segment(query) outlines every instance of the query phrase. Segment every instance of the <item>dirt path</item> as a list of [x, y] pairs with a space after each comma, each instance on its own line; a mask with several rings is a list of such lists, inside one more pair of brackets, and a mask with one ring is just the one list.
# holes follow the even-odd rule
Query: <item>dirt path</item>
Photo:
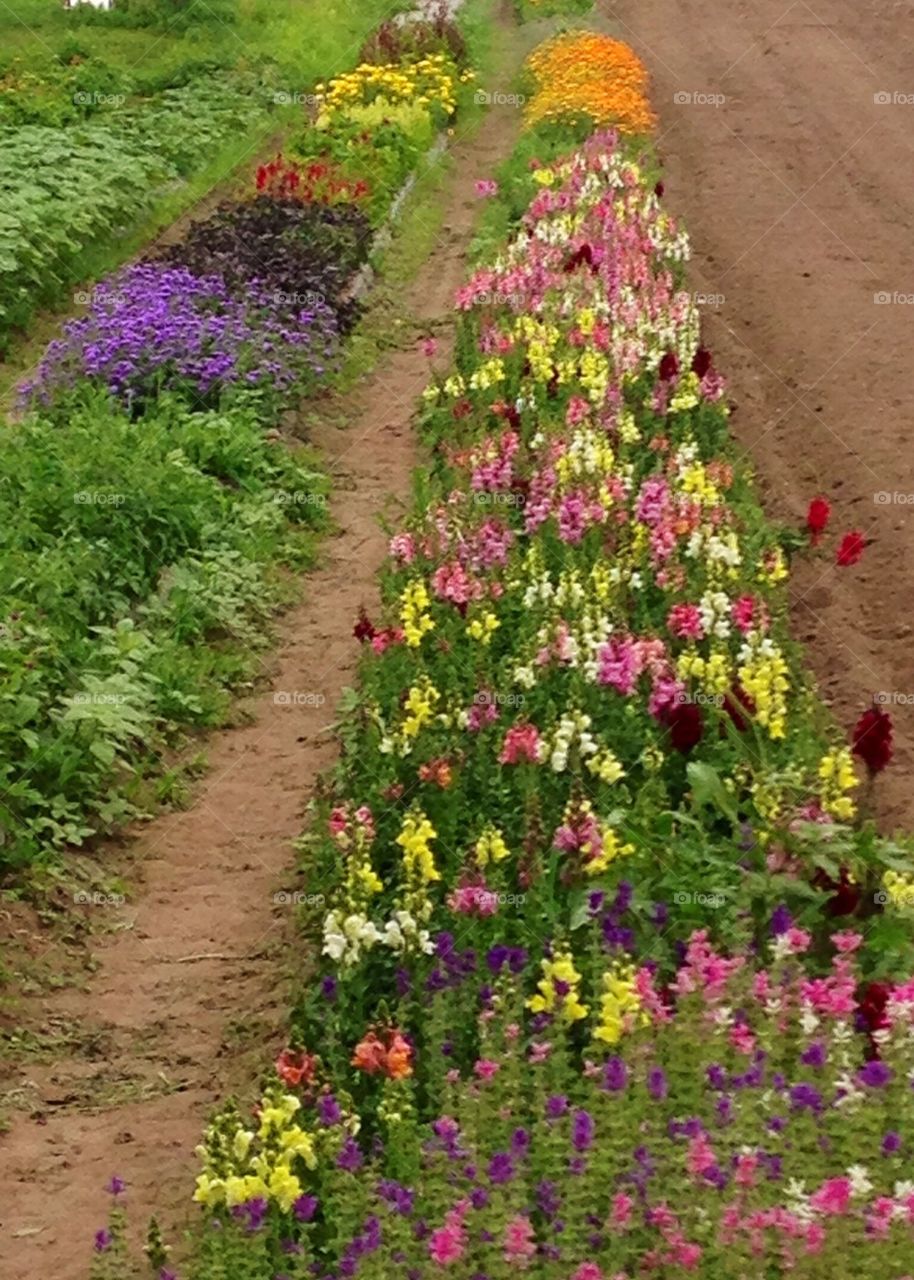
[[[914, 120], [911, 0], [664, 0], [597, 0], [621, 37], [633, 45], [651, 72], [669, 208], [684, 219], [694, 243], [693, 288], [723, 299], [703, 306], [706, 334], [731, 385], [734, 430], [758, 469], [768, 510], [796, 525], [803, 522], [807, 501], [819, 491], [833, 499], [835, 530], [861, 529], [871, 542], [857, 568], [834, 568], [833, 553], [797, 565], [791, 593], [795, 632], [808, 642], [809, 658], [840, 722], [850, 726], [875, 693], [887, 695], [896, 728], [897, 759], [880, 788], [880, 818], [889, 829], [914, 823], [914, 650], [910, 612], [914, 591], [914, 448], [907, 438], [914, 391], [914, 208], [911, 196]], [[717, 106], [701, 96], [723, 95]]]
[[[478, 208], [472, 180], [488, 173], [509, 150], [519, 121], [517, 110], [496, 108], [475, 138], [454, 144], [434, 253], [422, 267], [402, 302], [409, 347], [395, 351], [311, 433], [336, 477], [331, 510], [339, 532], [326, 546], [323, 567], [305, 580], [306, 602], [286, 617], [269, 689], [256, 700], [250, 725], [215, 736], [209, 751], [211, 769], [189, 810], [159, 817], [135, 842], [132, 871], [141, 884], [124, 905], [97, 908], [117, 913], [116, 926], [98, 946], [95, 972], [85, 989], [54, 994], [29, 1011], [36, 1030], [81, 1047], [47, 1066], [33, 1060], [19, 1082], [23, 1097], [35, 1100], [31, 1115], [19, 1114], [0, 1143], [6, 1190], [0, 1210], [0, 1272], [5, 1280], [76, 1280], [86, 1276], [92, 1237], [107, 1212], [104, 1185], [114, 1172], [127, 1180], [133, 1221], [143, 1230], [153, 1207], [171, 1224], [185, 1218], [196, 1159], [192, 1152], [209, 1111], [236, 1083], [250, 1085], [279, 1041], [285, 1001], [276, 979], [290, 960], [283, 950], [292, 911], [274, 897], [292, 864], [292, 847], [319, 773], [331, 763], [335, 752], [331, 729], [340, 692], [353, 678], [357, 647], [351, 631], [360, 605], [376, 605], [376, 575], [387, 548], [377, 517], [391, 503], [406, 499], [415, 452], [410, 417], [428, 377], [428, 361], [414, 338], [435, 321], [443, 360], [448, 353], [452, 297], [465, 273], [464, 255]], [[344, 414], [345, 429], [328, 425]]]

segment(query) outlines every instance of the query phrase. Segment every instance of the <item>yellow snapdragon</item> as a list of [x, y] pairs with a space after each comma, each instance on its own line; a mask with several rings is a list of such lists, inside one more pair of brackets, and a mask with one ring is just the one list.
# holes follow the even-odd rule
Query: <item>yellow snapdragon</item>
[[510, 856], [510, 851], [504, 840], [501, 830], [493, 826], [487, 826], [477, 840], [474, 849], [476, 864], [481, 869], [485, 868], [490, 862], [495, 863], [501, 862]]
[[755, 705], [755, 720], [766, 729], [772, 739], [783, 739], [786, 735], [787, 697], [790, 687], [788, 676], [789, 668], [780, 650], [767, 639], [760, 644], [745, 646], [741, 654], [742, 661], [736, 672], [739, 684]]
[[600, 826], [601, 847], [600, 852], [594, 855], [589, 841], [580, 848], [586, 860], [585, 868], [588, 874], [598, 874], [604, 871], [619, 858], [629, 856], [635, 853], [635, 846], [629, 843], [624, 843], [617, 833], [610, 825]]
[[470, 621], [466, 628], [467, 634], [473, 639], [477, 640], [486, 646], [490, 643], [495, 632], [500, 626], [500, 620], [494, 612], [487, 610], [486, 612]]
[[909, 907], [914, 906], [914, 876], [905, 875], [890, 869], [884, 873], [882, 882], [889, 900], [895, 907]]
[[404, 704], [405, 716], [402, 726], [402, 731], [406, 738], [415, 738], [433, 718], [441, 695], [428, 677], [422, 676], [418, 682], [409, 688]]
[[774, 585], [787, 579], [789, 571], [785, 555], [781, 548], [777, 547], [766, 555], [757, 574], [758, 581], [764, 584]]
[[408, 882], [424, 885], [440, 880], [441, 876], [435, 865], [433, 853], [429, 842], [436, 837], [437, 832], [423, 811], [417, 807], [405, 815], [400, 833], [395, 840], [403, 851], [403, 860]]
[[[527, 1007], [534, 1013], [556, 1013], [565, 1022], [570, 1024], [588, 1017], [589, 1008], [580, 1002], [579, 995], [581, 976], [575, 968], [570, 950], [557, 950], [553, 957], [542, 961], [541, 968], [543, 975], [538, 984], [538, 993], [527, 1000]], [[555, 985], [560, 983], [564, 994], [560, 995]]]
[[858, 785], [858, 779], [854, 767], [850, 750], [845, 747], [826, 754], [820, 760], [818, 768], [818, 778], [822, 784], [821, 793], [821, 803], [824, 810], [839, 821], [847, 821], [854, 817], [857, 807], [848, 793]]
[[621, 763], [612, 751], [607, 748], [599, 749], [594, 755], [587, 758], [586, 763], [586, 768], [603, 782], [609, 784], [613, 784], [626, 776], [625, 771]]
[[636, 1020], [643, 1026], [649, 1025], [649, 1018], [642, 1010], [642, 1002], [636, 985], [633, 966], [617, 963], [604, 973], [602, 980], [603, 992], [600, 1001], [599, 1021], [594, 1031], [594, 1037], [606, 1044], [613, 1045], [619, 1042], [625, 1032], [630, 1029]]
[[425, 635], [436, 627], [434, 620], [427, 612], [431, 600], [425, 582], [421, 579], [415, 579], [404, 588], [400, 598], [400, 620], [406, 644], [410, 647], [419, 647]]

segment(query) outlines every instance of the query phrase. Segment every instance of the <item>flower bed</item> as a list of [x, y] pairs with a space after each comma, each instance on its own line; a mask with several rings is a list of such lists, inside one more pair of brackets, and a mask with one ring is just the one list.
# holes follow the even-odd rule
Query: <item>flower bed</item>
[[270, 130], [291, 123], [291, 106], [315, 78], [343, 68], [374, 26], [390, 14], [390, 0], [365, 0], [360, 5], [327, 7], [314, 0], [277, 6], [231, 0], [122, 0], [109, 12], [78, 4], [69, 11], [52, 0], [20, 0], [0, 11], [0, 354], [10, 346], [38, 308], [64, 304], [74, 285], [124, 260], [143, 233], [144, 221], [167, 223], [205, 194], [207, 182], [222, 181], [245, 155], [259, 153]]
[[[911, 1141], [913, 1004], [907, 848], [880, 839], [856, 815], [857, 755], [873, 781], [892, 745], [881, 715], [858, 727], [850, 746], [823, 714], [787, 634], [783, 584], [798, 536], [767, 524], [730, 446], [722, 380], [700, 339], [697, 311], [680, 282], [689, 247], [636, 145], [603, 130], [566, 155], [553, 121], [523, 146], [506, 179], [508, 214], [526, 186], [530, 203], [508, 242], [461, 290], [456, 370], [428, 388], [423, 422], [434, 465], [419, 478], [415, 516], [391, 539], [383, 617], [356, 620], [366, 659], [340, 731], [344, 750], [331, 797], [302, 846], [308, 891], [321, 902], [304, 923], [323, 960], [296, 1012], [292, 1037], [253, 1122], [230, 1108], [207, 1131], [196, 1197], [209, 1211], [191, 1276], [464, 1277], [506, 1278], [519, 1268], [547, 1280], [631, 1280], [635, 1276], [822, 1276], [842, 1266], [852, 1247], [855, 1272], [887, 1280], [909, 1280], [914, 1198], [903, 1173]], [[839, 543], [837, 562], [849, 568], [863, 548], [854, 532]], [[810, 508], [809, 534], [822, 540], [828, 511]], [[563, 146], [581, 127], [572, 113]]]
[[[0, 467], [0, 501], [9, 504], [3, 574], [0, 579], [6, 678], [0, 695], [8, 711], [0, 745], [0, 773], [6, 797], [0, 819], [0, 870], [5, 872], [106, 831], [145, 808], [157, 762], [183, 726], [216, 724], [226, 711], [228, 691], [249, 677], [275, 608], [290, 594], [276, 570], [309, 564], [314, 534], [325, 526], [326, 485], [308, 456], [263, 439], [296, 400], [315, 391], [335, 363], [340, 338], [358, 315], [350, 290], [372, 247], [372, 226], [350, 189], [329, 199], [303, 199], [294, 185], [261, 183], [250, 200], [222, 206], [154, 260], [126, 268], [98, 284], [87, 311], [48, 346], [34, 376], [20, 388], [26, 420], [14, 428]], [[421, 90], [452, 85], [436, 53], [403, 67], [404, 102], [430, 133], [458, 106], [455, 100], [411, 101]], [[347, 92], [330, 90], [325, 140], [348, 128]], [[379, 67], [382, 85], [399, 85], [397, 68]]]
[[198, 408], [218, 404], [234, 387], [265, 389], [282, 397], [312, 385], [333, 358], [336, 339], [335, 317], [321, 300], [306, 301], [269, 290], [248, 274], [243, 293], [232, 293], [222, 275], [198, 275], [185, 268], [146, 263], [123, 270], [98, 290], [88, 315], [65, 325], [63, 338], [48, 345], [34, 381], [21, 388], [24, 399], [47, 405], [62, 392], [98, 382], [129, 407], [146, 405], [164, 391], [180, 394]]
[[[437, 133], [452, 121], [474, 77], [470, 69], [460, 64], [465, 52], [461, 43], [455, 51], [449, 25], [414, 23], [402, 29], [410, 35], [383, 39], [376, 52], [383, 57], [389, 47], [402, 61], [363, 61], [355, 70], [317, 87], [317, 115], [290, 143], [285, 165], [272, 173], [266, 168], [257, 175], [260, 189], [278, 179], [283, 185], [283, 195], [309, 199], [320, 198], [322, 188], [308, 179], [317, 170], [323, 183], [329, 173], [333, 185], [354, 191], [375, 225], [383, 221], [397, 192], [431, 146]], [[290, 161], [295, 176], [287, 176]]]
[[586, 31], [571, 31], [562, 33], [541, 45], [529, 59], [529, 69], [536, 87], [524, 112], [528, 127], [552, 121], [570, 126], [582, 120], [588, 130], [600, 125], [613, 125], [623, 132], [637, 135], [652, 131], [656, 121], [646, 96], [647, 78], [643, 65], [628, 45], [609, 37]]
[[[905, 1176], [914, 1106], [909, 1080], [914, 989], [907, 983], [888, 999], [877, 1057], [862, 1059], [852, 1026], [859, 934], [836, 933], [832, 970], [825, 979], [807, 979], [800, 958], [810, 936], [785, 925], [766, 961], [753, 966], [718, 953], [696, 932], [669, 988], [659, 991], [650, 968], [610, 967], [582, 1071], [568, 1020], [557, 1014], [532, 1028], [517, 956], [490, 950], [485, 975], [454, 978], [474, 992], [459, 1014], [477, 1006], [477, 1058], [465, 1072], [451, 1065], [461, 1023], [439, 1016], [425, 1054], [441, 1081], [440, 1109], [427, 1124], [417, 1124], [410, 1081], [413, 1053], [409, 1042], [370, 1038], [355, 1049], [357, 1068], [386, 1075], [374, 1145], [385, 1157], [365, 1155], [344, 1096], [323, 1091], [314, 1061], [289, 1053], [277, 1065], [292, 1089], [268, 1094], [253, 1125], [227, 1113], [208, 1131], [198, 1197], [230, 1205], [226, 1226], [209, 1235], [196, 1277], [228, 1274], [325, 1276], [380, 1280], [384, 1276], [505, 1278], [515, 1270], [550, 1280], [630, 1280], [637, 1276], [707, 1276], [719, 1280], [788, 1274], [811, 1279], [840, 1269], [853, 1249], [855, 1275], [906, 1280], [911, 1255], [914, 1189]], [[552, 985], [562, 963], [556, 955], [542, 964]]]
[[[676, 281], [688, 244], [614, 134], [596, 134], [569, 159], [534, 169], [528, 180], [539, 189], [512, 244], [462, 290], [458, 371], [427, 392], [426, 428], [437, 464], [415, 520], [392, 539], [384, 618], [360, 618], [355, 631], [370, 650], [340, 772], [340, 802], [329, 818], [329, 836], [309, 845], [309, 874], [325, 896], [324, 951], [334, 964], [339, 1027], [369, 1023], [382, 995], [394, 997], [404, 966], [410, 983], [437, 983], [434, 935], [443, 929], [480, 955], [494, 945], [527, 946], [532, 928], [541, 939], [569, 938], [593, 1008], [606, 949], [648, 951], [668, 967], [692, 927], [707, 925], [728, 945], [763, 939], [779, 903], [810, 925], [829, 911], [859, 910], [878, 933], [874, 896], [894, 849], [854, 830], [856, 776], [850, 749], [821, 714], [786, 632], [783, 582], [789, 572], [783, 538], [766, 524], [730, 455], [722, 381], [699, 341], [697, 312]], [[839, 882], [856, 887], [850, 898], [833, 892]]]
[[[86, 249], [139, 215], [166, 183], [175, 182], [198, 166], [200, 155], [213, 154], [231, 138], [267, 120], [273, 92], [257, 75], [233, 73], [200, 78], [193, 86], [165, 91], [156, 103], [113, 112], [71, 131], [40, 124], [0, 128], [0, 353], [39, 307], [58, 300], [64, 287], [82, 278]], [[87, 188], [93, 191], [92, 201], [84, 199]]]

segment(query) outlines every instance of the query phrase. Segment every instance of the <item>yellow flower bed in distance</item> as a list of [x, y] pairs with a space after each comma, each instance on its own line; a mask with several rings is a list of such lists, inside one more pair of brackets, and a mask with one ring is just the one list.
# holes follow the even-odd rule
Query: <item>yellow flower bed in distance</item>
[[381, 64], [363, 63], [352, 72], [336, 77], [327, 86], [317, 85], [317, 91], [321, 98], [318, 125], [326, 125], [333, 118], [355, 106], [367, 105], [380, 98], [391, 104], [420, 104], [433, 110], [436, 106], [442, 109], [445, 117], [450, 117], [456, 109], [457, 84], [472, 79], [471, 73], [459, 71], [445, 54], [434, 54], [411, 63]]
[[528, 59], [526, 65], [536, 79], [536, 90], [525, 111], [525, 123], [529, 129], [548, 120], [563, 120], [587, 116], [598, 126], [614, 126], [624, 133], [643, 134], [653, 132], [657, 120], [648, 102], [648, 73], [630, 46], [607, 36], [585, 31], [570, 31], [558, 35], [539, 46]]

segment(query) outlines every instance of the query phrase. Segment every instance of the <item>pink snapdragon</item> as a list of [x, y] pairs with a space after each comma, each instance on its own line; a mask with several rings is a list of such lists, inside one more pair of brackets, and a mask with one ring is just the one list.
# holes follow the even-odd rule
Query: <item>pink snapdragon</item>
[[465, 605], [474, 600], [478, 600], [484, 594], [482, 585], [468, 574], [463, 565], [458, 562], [450, 562], [440, 565], [432, 577], [433, 590], [440, 599], [445, 599], [457, 605]]
[[719, 999], [725, 995], [726, 986], [733, 975], [741, 970], [745, 964], [745, 957], [739, 956], [726, 958], [716, 953], [709, 943], [707, 929], [692, 932], [687, 948], [685, 962], [670, 987], [680, 996], [700, 991], [708, 1003]]
[[687, 1153], [687, 1167], [691, 1175], [700, 1181], [703, 1174], [716, 1166], [717, 1160], [707, 1135], [702, 1132], [690, 1140]]
[[637, 680], [644, 668], [641, 655], [632, 637], [613, 637], [598, 649], [598, 662], [597, 679], [598, 683], [611, 686], [625, 696], [631, 696], [634, 692]]
[[499, 758], [500, 764], [540, 763], [541, 741], [537, 727], [529, 723], [522, 723], [511, 726], [507, 731]]
[[678, 638], [700, 640], [704, 638], [704, 627], [699, 607], [693, 604], [682, 603], [673, 606], [667, 617], [667, 626], [671, 633]]
[[389, 552], [392, 558], [406, 564], [411, 564], [415, 558], [416, 552], [415, 542], [412, 534], [404, 532], [394, 535], [391, 539], [389, 545]]
[[631, 1222], [635, 1202], [632, 1197], [623, 1192], [618, 1192], [613, 1196], [609, 1217], [609, 1226], [616, 1231], [623, 1231], [627, 1229]]
[[831, 935], [831, 940], [836, 949], [843, 954], [850, 954], [857, 950], [863, 942], [863, 935], [852, 931], [837, 932]]
[[810, 1206], [817, 1212], [827, 1216], [836, 1216], [845, 1214], [849, 1206], [851, 1195], [851, 1183], [848, 1177], [844, 1176], [827, 1180], [810, 1198]]
[[463, 1200], [445, 1216], [445, 1225], [433, 1231], [429, 1240], [429, 1253], [432, 1260], [439, 1265], [448, 1265], [460, 1261], [466, 1249], [468, 1236], [464, 1221], [470, 1207], [469, 1200]]
[[731, 615], [735, 626], [744, 634], [754, 630], [763, 632], [767, 631], [769, 624], [769, 619], [764, 603], [753, 595], [744, 595], [734, 602], [732, 606]]
[[521, 1268], [526, 1267], [529, 1261], [536, 1253], [536, 1246], [533, 1227], [529, 1219], [522, 1215], [518, 1215], [508, 1221], [505, 1227], [504, 1238], [504, 1257], [506, 1262], [518, 1264]]
[[495, 915], [498, 910], [498, 895], [481, 882], [464, 882], [452, 891], [447, 900], [449, 908], [459, 914], [483, 918]]

